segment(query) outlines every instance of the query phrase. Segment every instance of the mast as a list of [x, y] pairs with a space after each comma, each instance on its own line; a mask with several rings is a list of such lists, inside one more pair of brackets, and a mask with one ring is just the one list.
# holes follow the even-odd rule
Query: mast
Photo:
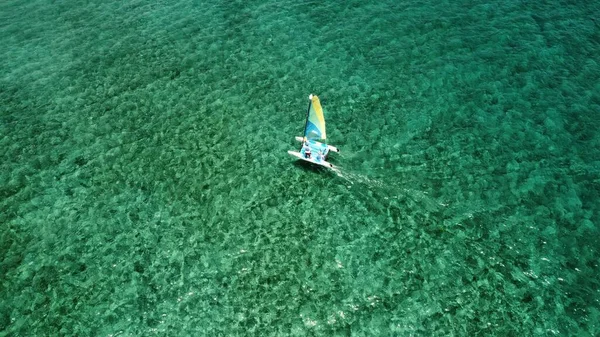
[[310, 110], [312, 103], [312, 94], [310, 94], [309, 97], [309, 104], [307, 109], [306, 118], [305, 126], [303, 134], [303, 138], [306, 138], [306, 132], [309, 120]]

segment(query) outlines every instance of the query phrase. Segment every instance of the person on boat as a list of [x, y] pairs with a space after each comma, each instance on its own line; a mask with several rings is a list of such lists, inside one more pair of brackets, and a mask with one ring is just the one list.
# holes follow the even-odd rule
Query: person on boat
[[305, 158], [310, 159], [311, 159], [311, 152], [310, 147], [307, 147], [304, 152]]
[[305, 158], [310, 159], [311, 157], [311, 150], [308, 142], [305, 137], [303, 146], [303, 150]]

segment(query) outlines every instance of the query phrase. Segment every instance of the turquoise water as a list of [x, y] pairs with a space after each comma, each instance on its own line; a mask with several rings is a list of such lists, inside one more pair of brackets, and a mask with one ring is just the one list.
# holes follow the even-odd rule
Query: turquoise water
[[[230, 1], [203, 3], [197, 1], [55, 2], [6, 0], [0, 4], [0, 336], [543, 336], [562, 335], [595, 336], [600, 334], [599, 226], [600, 214], [600, 7], [594, 2], [387, 1]], [[300, 164], [285, 152], [300, 147], [293, 137], [302, 133], [308, 93], [318, 94], [326, 111], [329, 141], [343, 151], [330, 157], [340, 174]]]

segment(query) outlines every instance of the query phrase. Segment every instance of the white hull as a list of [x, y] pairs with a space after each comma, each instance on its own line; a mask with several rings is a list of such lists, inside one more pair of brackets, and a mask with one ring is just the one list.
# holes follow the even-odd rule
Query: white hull
[[[327, 146], [330, 152], [331, 151], [338, 153], [340, 152], [339, 149], [333, 146], [329, 145], [327, 145]], [[296, 141], [303, 142], [303, 137], [296, 136], [295, 139]]]
[[301, 160], [308, 162], [325, 167], [333, 169], [334, 167], [332, 164], [323, 160], [322, 161], [318, 161], [314, 159], [310, 158], [305, 158], [301, 153], [294, 151], [287, 151], [288, 153], [289, 154]]

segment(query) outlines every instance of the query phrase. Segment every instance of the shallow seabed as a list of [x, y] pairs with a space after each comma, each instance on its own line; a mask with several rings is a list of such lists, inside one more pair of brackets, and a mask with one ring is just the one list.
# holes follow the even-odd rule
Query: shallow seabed
[[[0, 336], [499, 336], [600, 335], [599, 251], [600, 191], [600, 9], [595, 1], [507, 1], [491, 4], [487, 1], [184, 1], [4, 1], [0, 8]], [[293, 138], [302, 134], [308, 93], [319, 94], [325, 108], [330, 142], [343, 151], [330, 160], [342, 169], [338, 174], [297, 163], [285, 151], [300, 148]]]

